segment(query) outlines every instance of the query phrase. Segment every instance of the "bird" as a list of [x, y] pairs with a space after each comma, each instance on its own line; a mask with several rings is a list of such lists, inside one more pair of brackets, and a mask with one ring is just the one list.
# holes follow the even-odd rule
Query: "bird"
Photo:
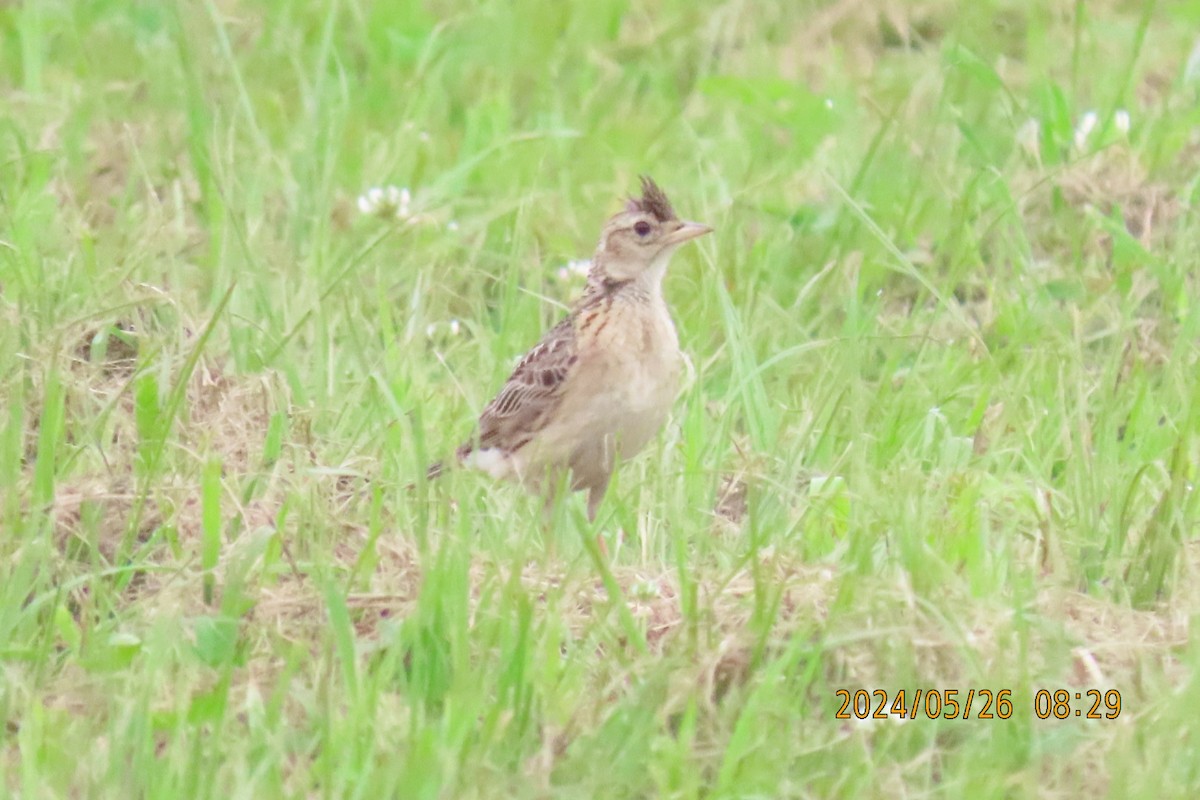
[[[709, 225], [680, 219], [663, 190], [648, 176], [641, 176], [641, 198], [629, 197], [623, 209], [604, 224], [588, 273], [586, 287], [565, 316], [525, 354], [496, 395], [480, 414], [474, 435], [456, 450], [456, 461], [500, 479], [514, 480], [536, 492], [552, 492], [569, 473], [571, 491], [588, 491], [587, 518], [593, 522], [617, 463], [638, 453], [662, 428], [679, 392], [684, 364], [677, 332], [663, 293], [663, 280], [671, 258], [680, 246], [714, 230]], [[442, 474], [442, 463], [431, 465], [427, 478]]]

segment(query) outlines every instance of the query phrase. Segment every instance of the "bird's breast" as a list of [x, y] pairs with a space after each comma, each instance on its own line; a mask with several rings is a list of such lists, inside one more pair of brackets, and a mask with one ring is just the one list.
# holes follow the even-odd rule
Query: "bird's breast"
[[601, 436], [616, 435], [622, 442], [622, 450], [628, 454], [639, 449], [655, 434], [666, 418], [679, 389], [683, 361], [675, 328], [663, 303], [628, 304], [617, 301], [591, 319], [581, 318], [579, 331], [580, 353], [580, 394], [587, 408], [580, 409], [581, 415], [591, 420], [594, 433]]

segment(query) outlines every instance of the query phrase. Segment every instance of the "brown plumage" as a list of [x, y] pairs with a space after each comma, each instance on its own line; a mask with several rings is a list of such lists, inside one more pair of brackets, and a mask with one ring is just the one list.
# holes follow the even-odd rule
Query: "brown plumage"
[[[475, 436], [456, 450], [458, 460], [500, 478], [514, 478], [535, 489], [551, 489], [564, 470], [571, 470], [571, 489], [589, 491], [588, 514], [593, 519], [618, 457], [627, 458], [638, 452], [663, 424], [678, 390], [682, 364], [675, 328], [662, 295], [662, 280], [671, 255], [680, 245], [712, 230], [707, 225], [679, 220], [666, 195], [649, 177], [642, 177], [642, 197], [633, 199], [604, 226], [589, 274], [587, 287], [568, 315], [522, 358], [495, 398], [483, 409]], [[428, 476], [440, 474], [441, 465], [434, 465]]]

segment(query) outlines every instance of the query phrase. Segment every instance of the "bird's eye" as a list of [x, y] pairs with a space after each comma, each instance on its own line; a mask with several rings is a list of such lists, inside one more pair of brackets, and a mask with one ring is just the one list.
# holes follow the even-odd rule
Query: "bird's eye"
[[635, 232], [641, 237], [647, 236], [651, 231], [651, 225], [647, 222], [643, 220], [636, 223], [634, 227]]

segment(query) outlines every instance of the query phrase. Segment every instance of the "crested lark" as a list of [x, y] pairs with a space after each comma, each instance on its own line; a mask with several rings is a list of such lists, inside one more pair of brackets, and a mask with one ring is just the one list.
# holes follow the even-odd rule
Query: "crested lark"
[[[513, 478], [534, 489], [554, 489], [565, 470], [570, 470], [572, 490], [588, 490], [588, 519], [594, 519], [617, 459], [634, 456], [661, 428], [679, 389], [682, 361], [676, 331], [661, 290], [668, 261], [679, 245], [713, 230], [707, 225], [678, 219], [665, 193], [648, 177], [642, 177], [642, 198], [633, 198], [603, 228], [584, 291], [566, 317], [523, 357], [500, 391], [482, 412], [474, 438], [457, 449], [457, 460], [500, 478]], [[440, 464], [430, 469], [430, 478], [440, 473]]]

